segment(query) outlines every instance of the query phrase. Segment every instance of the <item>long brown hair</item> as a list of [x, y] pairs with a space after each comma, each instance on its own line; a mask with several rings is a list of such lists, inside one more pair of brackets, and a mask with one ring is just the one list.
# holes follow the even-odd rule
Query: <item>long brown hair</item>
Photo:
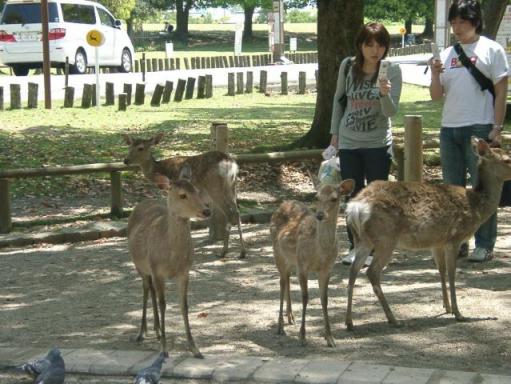
[[[385, 52], [382, 59], [386, 57], [390, 46], [390, 34], [384, 26], [383, 24], [376, 22], [371, 22], [366, 24], [365, 24], [358, 34], [356, 40], [356, 52], [355, 59], [352, 71], [353, 77], [355, 82], [363, 81], [362, 80], [364, 76], [363, 70], [364, 58], [362, 52], [362, 46], [365, 42], [366, 45], [374, 41], [380, 45], [385, 47]], [[377, 73], [379, 68], [379, 62], [377, 71], [373, 77], [372, 81], [375, 82], [377, 77]]]

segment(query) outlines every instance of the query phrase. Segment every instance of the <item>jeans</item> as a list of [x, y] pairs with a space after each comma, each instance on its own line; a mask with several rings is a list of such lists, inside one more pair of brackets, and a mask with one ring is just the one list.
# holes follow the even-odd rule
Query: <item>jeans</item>
[[[392, 157], [389, 146], [377, 148], [341, 149], [339, 152], [341, 175], [342, 179], [354, 179], [355, 183], [354, 191], [350, 197], [355, 197], [359, 191], [363, 189], [365, 185], [375, 180], [388, 180]], [[350, 244], [350, 249], [353, 249], [353, 236], [348, 228], [348, 236]]]
[[[477, 184], [477, 157], [474, 153], [471, 144], [471, 136], [475, 136], [487, 140], [488, 135], [492, 128], [492, 125], [475, 125], [463, 127], [449, 128], [442, 127], [440, 134], [440, 151], [443, 179], [444, 183], [457, 185], [466, 187], [467, 177], [467, 170], [470, 177], [470, 182], [474, 188]], [[496, 241], [497, 233], [497, 213], [495, 212], [486, 222], [481, 225], [475, 234], [475, 246], [486, 249], [493, 250]]]

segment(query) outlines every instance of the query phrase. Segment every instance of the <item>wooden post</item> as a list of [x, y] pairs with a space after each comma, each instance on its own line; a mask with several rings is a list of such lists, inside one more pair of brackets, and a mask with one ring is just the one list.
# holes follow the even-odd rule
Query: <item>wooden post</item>
[[105, 85], [105, 105], [109, 106], [110, 105], [114, 105], [115, 103], [114, 87], [114, 83], [110, 82], [106, 82]]
[[38, 104], [38, 84], [36, 83], [29, 82], [28, 85], [28, 94], [27, 107], [30, 108], [37, 108]]
[[244, 73], [242, 72], [237, 72], [236, 77], [236, 93], [239, 94], [243, 94], [244, 88]]
[[139, 60], [135, 60], [135, 71], [133, 71], [137, 73], [140, 72], [140, 64]]
[[67, 56], [66, 55], [64, 67], [65, 83], [64, 87], [68, 87], [69, 83], [68, 84], [69, 76], [69, 57]]
[[111, 215], [115, 217], [121, 217], [123, 209], [122, 204], [122, 199], [121, 176], [121, 171], [113, 171], [110, 173], [111, 179]]
[[156, 84], [150, 104], [154, 107], [159, 107], [160, 105], [163, 92], [164, 86], [160, 84]]
[[145, 53], [142, 53], [142, 58], [140, 62], [141, 69], [142, 75], [142, 81], [145, 82], [146, 66], [146, 64]]
[[4, 110], [4, 88], [2, 87], [0, 87], [0, 111]]
[[422, 168], [423, 164], [422, 143], [422, 116], [418, 115], [405, 115], [404, 154], [404, 181], [422, 181]]
[[213, 79], [212, 75], [206, 75], [206, 90], [205, 94], [206, 98], [211, 98], [213, 95]]
[[185, 89], [186, 84], [186, 80], [182, 79], [179, 79], [177, 85], [175, 93], [174, 100], [175, 102], [179, 102], [182, 101]]
[[287, 95], [288, 93], [288, 73], [286, 72], [281, 72], [281, 94], [283, 95]]
[[299, 71], [299, 83], [298, 94], [305, 94], [306, 88], [306, 72]]
[[247, 71], [246, 89], [245, 90], [246, 93], [253, 93], [253, 72], [251, 71]]
[[260, 73], [259, 92], [262, 93], [266, 93], [267, 85], [267, 71], [265, 70], [261, 70]]
[[158, 69], [159, 71], [163, 71], [164, 69], [164, 62], [162, 58], [159, 58], [158, 61]]
[[396, 166], [397, 176], [397, 180], [400, 181], [404, 181], [404, 149], [403, 145], [394, 145], [393, 149], [394, 155], [394, 161]]
[[8, 179], [0, 179], [0, 233], [9, 233], [12, 227], [11, 214], [10, 196], [9, 191], [9, 183], [10, 183]]
[[184, 59], [183, 57], [184, 65], [186, 70], [190, 69], [189, 61], [187, 57], [185, 57]]
[[205, 86], [206, 80], [205, 76], [200, 76], [198, 77], [197, 94], [197, 98], [200, 99], [205, 98]]
[[135, 97], [134, 104], [137, 105], [143, 105], [145, 101], [145, 83], [137, 83], [136, 86], [135, 93]]
[[127, 94], [125, 93], [120, 93], [118, 96], [118, 110], [121, 111], [126, 111], [127, 109]]
[[10, 103], [11, 109], [20, 109], [21, 107], [21, 99], [20, 88], [20, 84], [10, 84]]
[[94, 83], [90, 85], [91, 87], [91, 93], [92, 91], [91, 100], [91, 104], [92, 106], [96, 106], [99, 101], [97, 100], [96, 99], [96, 84]]
[[162, 102], [166, 104], [170, 102], [173, 89], [173, 82], [171, 81], [166, 81], [165, 86], [163, 91]]
[[74, 87], [69, 87], [69, 86], [65, 88], [64, 107], [65, 108], [72, 108], [74, 104], [74, 91], [75, 91]]
[[83, 108], [89, 108], [91, 107], [92, 97], [92, 85], [90, 84], [84, 84], [83, 87], [82, 97], [81, 106]]
[[230, 96], [235, 96], [235, 84], [234, 73], [230, 72], [228, 74], [228, 90], [227, 95]]
[[193, 98], [195, 83], [196, 79], [193, 77], [188, 77], [186, 85], [185, 99], [191, 99]]
[[127, 94], [126, 95], [126, 102], [127, 106], [131, 105], [132, 91], [132, 84], [130, 83], [124, 83], [123, 88], [123, 93]]
[[[218, 241], [223, 239], [230, 233], [230, 225], [225, 214], [213, 206], [211, 210], [211, 217], [209, 221], [209, 238], [214, 241]], [[227, 124], [214, 122], [211, 126], [211, 150], [225, 152], [227, 151], [228, 129]]]

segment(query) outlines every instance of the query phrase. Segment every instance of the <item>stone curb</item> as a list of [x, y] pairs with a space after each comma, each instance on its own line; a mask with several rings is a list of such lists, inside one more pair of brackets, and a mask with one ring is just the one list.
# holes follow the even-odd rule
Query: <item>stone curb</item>
[[[453, 371], [380, 365], [357, 361], [345, 361], [328, 358], [298, 359], [282, 357], [269, 357], [226, 355], [205, 355], [204, 359], [182, 356], [168, 358], [162, 369], [162, 377], [172, 379], [196, 379], [211, 380], [215, 382], [243, 382], [279, 384], [288, 383], [313, 384], [416, 384], [503, 384], [511, 382], [511, 376], [484, 374], [472, 372]], [[88, 374], [110, 376], [134, 376], [137, 371], [150, 365], [158, 355], [159, 352], [80, 349], [61, 349], [66, 365], [66, 371], [75, 374]], [[45, 356], [46, 351], [38, 348], [0, 348], [0, 370], [11, 370], [25, 362]]]
[[[18, 233], [14, 232], [4, 235], [0, 235], [0, 248], [11, 247], [20, 247], [43, 243], [57, 244], [96, 240], [101, 238], [120, 237], [125, 237], [126, 233], [127, 221], [100, 221], [87, 224], [80, 228], [64, 228], [54, 231], [26, 233]], [[271, 217], [272, 211], [262, 211], [242, 215], [240, 220], [244, 223], [268, 223]], [[201, 220], [192, 222], [192, 230], [207, 228], [207, 220]]]

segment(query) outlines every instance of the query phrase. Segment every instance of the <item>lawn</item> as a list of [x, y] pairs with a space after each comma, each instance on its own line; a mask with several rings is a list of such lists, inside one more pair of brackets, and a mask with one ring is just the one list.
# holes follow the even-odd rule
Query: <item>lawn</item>
[[[126, 147], [121, 137], [121, 132], [148, 137], [160, 130], [167, 134], [163, 144], [158, 148], [157, 157], [166, 157], [178, 154], [195, 154], [209, 149], [209, 128], [212, 121], [225, 121], [229, 127], [229, 150], [234, 153], [252, 152], [256, 149], [262, 151], [266, 147], [285, 146], [308, 131], [314, 114], [316, 93], [282, 96], [275, 93], [269, 97], [258, 93], [226, 97], [224, 89], [215, 89], [214, 98], [206, 101], [196, 99], [154, 107], [148, 106], [130, 106], [127, 112], [118, 112], [115, 106], [87, 110], [79, 108], [65, 109], [57, 102], [52, 110], [38, 109], [7, 110], [2, 112], [2, 128], [0, 136], [0, 168], [6, 169], [121, 161], [126, 153]], [[422, 114], [424, 131], [437, 131], [440, 118], [440, 104], [430, 102], [427, 89], [405, 84], [399, 113], [393, 120], [397, 131], [402, 130], [404, 114]], [[34, 178], [13, 184], [14, 193], [57, 193], [73, 186], [69, 183], [88, 176], [74, 176], [70, 178]], [[92, 177], [108, 177], [96, 175]]]

